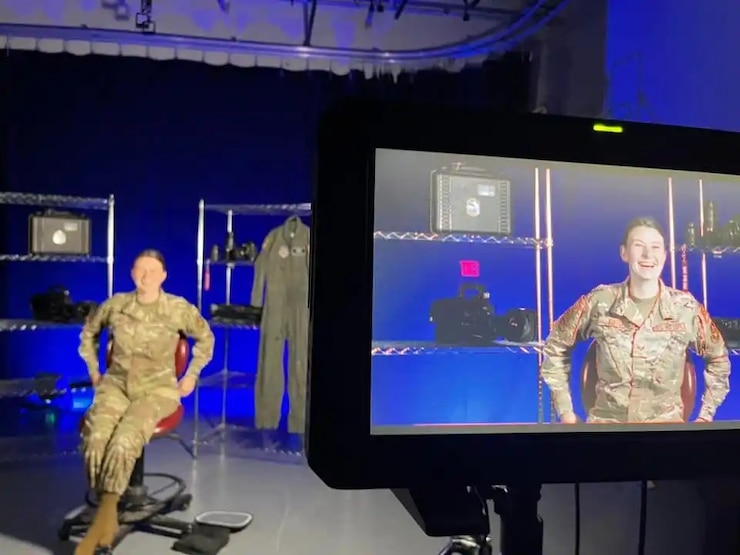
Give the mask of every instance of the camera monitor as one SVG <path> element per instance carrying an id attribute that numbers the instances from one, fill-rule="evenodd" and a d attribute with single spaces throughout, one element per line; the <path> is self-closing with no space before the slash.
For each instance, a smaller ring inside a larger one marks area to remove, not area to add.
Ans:
<path id="1" fill-rule="evenodd" d="M 570 482 L 699 477 L 703 474 L 736 474 L 740 465 L 740 391 L 731 366 L 740 350 L 740 296 L 736 292 L 740 271 L 740 189 L 740 161 L 735 152 L 737 136 L 721 132 L 537 115 L 516 117 L 460 110 L 353 104 L 328 113 L 321 126 L 315 208 L 309 462 L 320 477 L 333 487 L 405 487 L 446 482 L 466 484 Z"/>

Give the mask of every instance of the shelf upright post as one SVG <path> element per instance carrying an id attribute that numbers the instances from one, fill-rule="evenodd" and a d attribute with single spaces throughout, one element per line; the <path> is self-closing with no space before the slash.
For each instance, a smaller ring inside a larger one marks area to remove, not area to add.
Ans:
<path id="1" fill-rule="evenodd" d="M 545 173 L 545 217 L 546 239 L 547 277 L 548 317 L 548 333 L 552 328 L 555 320 L 554 313 L 553 256 L 553 240 L 551 190 L 551 172 L 550 168 L 546 168 Z M 555 422 L 557 417 L 553 400 L 551 395 L 550 404 L 550 422 Z"/>
<path id="2" fill-rule="evenodd" d="M 222 392 L 221 422 L 220 427 L 224 435 L 226 428 L 227 392 L 228 388 L 229 358 L 229 339 L 230 331 L 228 327 L 224 331 L 224 362 Z M 231 291 L 233 264 L 227 263 L 225 273 L 225 304 L 230 306 L 231 296 Z M 226 225 L 228 234 L 233 233 L 233 210 L 227 210 L 227 220 Z"/>
<path id="3" fill-rule="evenodd" d="M 107 297 L 110 298 L 113 296 L 113 283 L 114 279 L 113 274 L 114 267 L 115 223 L 115 202 L 114 195 L 110 195 L 108 199 L 107 230 L 107 252 L 106 256 L 107 274 Z"/>
<path id="4" fill-rule="evenodd" d="M 543 305 L 542 300 L 543 293 L 542 288 L 542 255 L 541 232 L 540 179 L 540 169 L 535 167 L 534 180 L 534 237 L 536 242 L 535 247 L 535 277 L 536 299 L 537 327 L 537 339 L 539 345 L 543 341 L 542 330 Z M 537 386 L 538 408 L 538 423 L 544 423 L 543 390 L 543 382 L 540 372 L 544 357 L 541 348 L 537 353 Z"/>
<path id="5" fill-rule="evenodd" d="M 698 179 L 699 197 L 699 215 L 701 243 L 702 247 L 701 252 L 701 268 L 702 290 L 702 300 L 706 309 L 708 309 L 707 273 L 707 254 L 705 249 L 703 240 L 705 233 L 704 208 L 704 194 L 703 179 Z"/>
<path id="6" fill-rule="evenodd" d="M 198 204 L 197 244 L 196 262 L 197 278 L 197 308 L 202 315 L 203 309 L 203 281 L 204 259 L 205 210 L 205 203 L 202 198 Z M 200 382 L 198 381 L 196 385 L 194 400 L 194 422 L 192 448 L 193 458 L 197 458 L 198 445 L 199 439 L 199 396 Z"/>
<path id="7" fill-rule="evenodd" d="M 671 288 L 677 288 L 676 250 L 675 221 L 674 208 L 673 185 L 672 177 L 668 177 L 668 209 L 669 231 L 669 242 L 670 262 L 671 284 Z"/>

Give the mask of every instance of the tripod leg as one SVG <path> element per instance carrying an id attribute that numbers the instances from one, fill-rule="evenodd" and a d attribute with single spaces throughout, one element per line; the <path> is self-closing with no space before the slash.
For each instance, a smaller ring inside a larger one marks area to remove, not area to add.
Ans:
<path id="1" fill-rule="evenodd" d="M 501 518 L 501 540 L 500 549 L 501 555 L 542 555 L 543 543 L 543 523 L 538 514 L 538 505 L 541 495 L 541 486 L 537 484 L 514 484 L 507 486 L 505 490 L 500 489 L 494 490 L 494 510 Z"/>

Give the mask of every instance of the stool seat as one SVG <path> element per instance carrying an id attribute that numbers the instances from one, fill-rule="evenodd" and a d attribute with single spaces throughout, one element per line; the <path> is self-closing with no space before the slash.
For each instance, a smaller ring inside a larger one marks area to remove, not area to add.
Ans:
<path id="1" fill-rule="evenodd" d="M 175 411 L 170 415 L 160 420 L 155 429 L 152 438 L 153 439 L 171 434 L 180 424 L 184 416 L 184 409 L 182 405 L 179 405 Z M 80 431 L 84 426 L 85 418 L 80 420 Z"/>

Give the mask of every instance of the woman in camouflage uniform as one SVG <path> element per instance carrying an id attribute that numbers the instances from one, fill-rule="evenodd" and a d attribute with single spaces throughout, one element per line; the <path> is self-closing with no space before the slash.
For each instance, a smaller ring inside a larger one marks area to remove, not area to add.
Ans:
<path id="1" fill-rule="evenodd" d="M 117 294 L 103 303 L 82 329 L 79 353 L 86 363 L 95 391 L 94 400 L 84 419 L 82 434 L 84 459 L 90 485 L 99 493 L 99 508 L 86 536 L 77 547 L 74 555 L 93 555 L 98 547 L 111 546 L 118 531 L 118 501 L 126 489 L 135 463 L 159 421 L 173 413 L 180 403 L 180 399 L 192 393 L 200 372 L 213 357 L 214 335 L 198 309 L 183 298 L 165 293 L 161 287 L 167 276 L 165 260 L 159 251 L 147 250 L 137 256 L 130 275 L 136 287 L 134 292 Z M 185 375 L 178 384 L 174 369 L 174 355 L 180 332 L 195 340 L 192 357 Z M 109 341 L 115 336 L 110 366 L 102 376 L 99 365 L 99 336 L 106 327 L 109 331 Z"/>
<path id="2" fill-rule="evenodd" d="M 730 364 L 728 351 L 723 338 L 704 307 L 689 293 L 666 286 L 660 278 L 667 258 L 665 236 L 659 223 L 651 218 L 637 218 L 627 225 L 619 254 L 628 267 L 628 278 L 624 282 L 599 286 L 583 296 L 556 321 L 546 341 L 541 375 L 552 393 L 555 408 L 562 423 L 576 423 L 569 382 L 572 350 L 577 342 L 589 339 L 595 340 L 597 377 L 596 400 L 588 415 L 588 422 L 607 423 L 683 422 L 683 403 L 681 393 L 687 350 L 691 348 L 705 359 L 704 390 L 697 421 L 710 422 L 729 391 Z"/>

